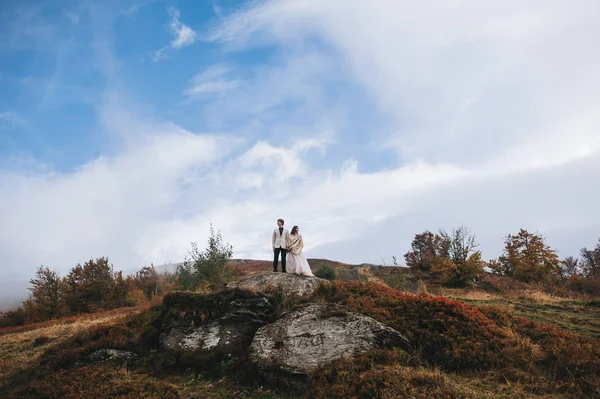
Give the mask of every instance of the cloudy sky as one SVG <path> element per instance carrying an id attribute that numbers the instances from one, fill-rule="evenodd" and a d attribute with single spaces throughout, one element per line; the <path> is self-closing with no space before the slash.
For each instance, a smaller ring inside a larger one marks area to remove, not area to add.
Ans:
<path id="1" fill-rule="evenodd" d="M 108 256 L 118 270 L 182 260 L 193 241 L 205 245 L 210 222 L 234 247 L 235 257 L 269 259 L 271 232 L 278 217 L 301 227 L 308 257 L 323 257 L 351 263 L 381 263 L 406 252 L 415 233 L 465 225 L 474 232 L 486 259 L 500 255 L 504 237 L 523 228 L 543 234 L 561 256 L 576 255 L 580 247 L 594 245 L 600 236 L 600 25 L 600 4 L 597 0 L 457 1 L 353 0 L 179 1 L 3 0 L 0 5 L 0 281 L 27 280 L 41 263 L 66 274 L 71 267 L 92 257 Z"/>

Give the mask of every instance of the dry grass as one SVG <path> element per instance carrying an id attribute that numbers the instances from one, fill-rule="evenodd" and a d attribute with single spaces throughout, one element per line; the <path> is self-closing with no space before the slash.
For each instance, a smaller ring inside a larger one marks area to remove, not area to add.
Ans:
<path id="1" fill-rule="evenodd" d="M 79 332 L 100 324 L 115 324 L 129 315 L 140 313 L 147 307 L 137 307 L 133 308 L 123 308 L 105 312 L 49 321 L 25 326 L 18 328 L 7 328 L 0 330 L 0 367 L 0 379 L 13 372 L 17 369 L 23 369 L 35 363 L 46 349 L 59 343 Z M 36 345 L 36 338 L 43 338 L 47 343 Z"/>
<path id="2" fill-rule="evenodd" d="M 380 278 L 375 276 L 372 272 L 372 270 L 371 266 L 360 266 L 362 267 L 358 267 L 358 275 L 360 276 L 360 280 L 372 283 L 382 284 L 388 286 Z"/>
<path id="3" fill-rule="evenodd" d="M 499 295 L 480 290 L 468 290 L 452 288 L 442 288 L 440 294 L 445 297 L 455 299 L 465 299 L 479 301 L 498 300 L 503 298 Z"/>
<path id="4" fill-rule="evenodd" d="M 549 294 L 538 290 L 532 289 L 506 292 L 502 295 L 477 289 L 469 290 L 450 288 L 441 288 L 440 295 L 446 297 L 456 299 L 463 299 L 479 301 L 492 301 L 504 299 L 513 300 L 522 300 L 540 303 L 550 304 L 555 303 L 573 302 L 573 299 Z"/>
<path id="5" fill-rule="evenodd" d="M 549 303 L 573 302 L 573 298 L 569 298 L 552 295 L 540 291 L 534 290 L 526 290 L 518 297 L 520 298 L 538 302 Z"/>

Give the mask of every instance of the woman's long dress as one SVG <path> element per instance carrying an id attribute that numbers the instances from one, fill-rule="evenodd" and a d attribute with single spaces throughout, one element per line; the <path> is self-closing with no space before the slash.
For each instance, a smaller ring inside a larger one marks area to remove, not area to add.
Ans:
<path id="1" fill-rule="evenodd" d="M 288 248 L 287 261 L 287 271 L 293 273 L 300 275 L 309 276 L 314 276 L 311 270 L 308 262 L 303 253 L 303 243 L 302 236 L 300 235 L 293 236 L 289 234 L 287 243 Z"/>

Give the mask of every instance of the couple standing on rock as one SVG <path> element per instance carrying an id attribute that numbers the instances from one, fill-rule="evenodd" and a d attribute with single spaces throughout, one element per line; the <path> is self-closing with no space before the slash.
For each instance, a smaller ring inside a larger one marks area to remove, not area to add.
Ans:
<path id="1" fill-rule="evenodd" d="M 303 247 L 303 240 L 299 232 L 298 226 L 293 226 L 291 233 L 284 227 L 284 219 L 277 219 L 278 228 L 273 231 L 272 238 L 272 246 L 274 254 L 273 269 L 274 273 L 278 271 L 278 263 L 280 253 L 281 255 L 281 260 L 282 272 L 286 273 L 286 262 L 289 266 L 289 272 L 306 276 L 314 276 L 306 259 L 302 251 Z M 289 258 L 286 256 L 289 251 Z"/>

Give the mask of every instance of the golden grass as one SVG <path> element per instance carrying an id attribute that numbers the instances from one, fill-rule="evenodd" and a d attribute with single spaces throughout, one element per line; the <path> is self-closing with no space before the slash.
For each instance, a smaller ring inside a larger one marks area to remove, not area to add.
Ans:
<path id="1" fill-rule="evenodd" d="M 541 303 L 557 303 L 572 302 L 573 298 L 568 298 L 552 295 L 536 290 L 521 290 L 513 292 L 508 292 L 501 295 L 480 290 L 470 290 L 447 288 L 441 288 L 440 295 L 442 296 L 455 299 L 463 299 L 479 301 L 490 301 L 506 299 L 515 299 L 524 300 Z"/>
<path id="2" fill-rule="evenodd" d="M 540 291 L 532 290 L 526 290 L 519 295 L 520 298 L 528 299 L 533 301 L 549 303 L 571 302 L 574 300 L 571 298 L 569 298 L 551 295 Z"/>
<path id="3" fill-rule="evenodd" d="M 77 318 L 69 318 L 49 321 L 33 326 L 23 326 L 29 328 L 17 329 L 12 329 L 0 336 L 0 379 L 17 369 L 22 369 L 31 365 L 50 347 L 59 343 L 79 332 L 99 324 L 114 324 L 128 316 L 142 312 L 147 307 L 137 307 L 133 308 L 122 308 L 117 311 L 110 311 L 81 316 Z M 37 346 L 34 343 L 35 339 L 40 337 L 47 337 L 48 343 Z"/>
<path id="4" fill-rule="evenodd" d="M 362 280 L 369 282 L 381 284 L 387 286 L 384 281 L 374 275 L 370 266 L 360 266 L 362 267 L 358 267 L 358 273 Z"/>
<path id="5" fill-rule="evenodd" d="M 442 296 L 455 299 L 463 299 L 483 301 L 493 300 L 497 300 L 502 299 L 502 296 L 494 294 L 479 290 L 470 290 L 447 288 L 442 288 L 440 292 Z"/>

